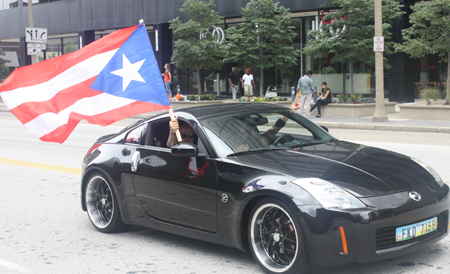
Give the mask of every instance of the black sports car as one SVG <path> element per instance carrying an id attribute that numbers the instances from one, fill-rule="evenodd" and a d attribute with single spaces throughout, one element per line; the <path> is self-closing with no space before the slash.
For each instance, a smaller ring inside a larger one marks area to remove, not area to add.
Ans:
<path id="1" fill-rule="evenodd" d="M 95 228 L 102 232 L 113 232 L 123 228 L 125 224 L 138 225 L 198 239 L 251 251 L 258 264 L 268 273 L 305 273 L 309 266 L 318 267 L 345 265 L 352 262 L 365 262 L 393 257 L 419 249 L 424 245 L 443 239 L 448 230 L 449 188 L 431 168 L 417 160 L 389 151 L 339 140 L 331 136 L 328 132 L 289 108 L 274 104 L 241 103 L 192 108 L 175 112 L 179 122 L 189 126 L 195 133 L 191 143 L 186 142 L 167 148 L 170 115 L 162 114 L 137 122 L 118 133 L 99 138 L 84 157 L 81 190 L 81 204 Z"/>

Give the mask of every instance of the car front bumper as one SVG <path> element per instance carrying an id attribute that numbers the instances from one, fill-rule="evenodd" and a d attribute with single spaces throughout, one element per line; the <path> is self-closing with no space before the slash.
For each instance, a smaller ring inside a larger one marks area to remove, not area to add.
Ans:
<path id="1" fill-rule="evenodd" d="M 324 267 L 345 265 L 351 263 L 362 263 L 390 258 L 409 253 L 442 239 L 447 235 L 450 203 L 448 186 L 445 185 L 438 195 L 428 186 L 418 190 L 424 197 L 422 202 L 418 203 L 409 199 L 408 192 L 387 195 L 381 201 L 379 197 L 364 199 L 365 204 L 384 202 L 383 200 L 392 202 L 385 202 L 385 207 L 375 207 L 359 210 L 342 212 L 328 210 L 318 207 L 305 206 L 299 207 L 302 213 L 301 218 L 312 267 Z M 396 228 L 430 219 L 438 216 L 438 228 L 434 231 L 419 237 L 399 242 L 396 242 L 395 233 Z M 345 245 L 343 240 L 345 234 Z"/>

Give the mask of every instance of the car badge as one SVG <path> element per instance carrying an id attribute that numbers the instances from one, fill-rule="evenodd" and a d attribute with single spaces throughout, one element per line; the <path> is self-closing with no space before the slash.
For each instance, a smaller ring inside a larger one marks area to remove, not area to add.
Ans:
<path id="1" fill-rule="evenodd" d="M 414 191 L 410 192 L 409 191 L 409 195 L 411 198 L 412 199 L 415 201 L 420 201 L 422 197 L 421 196 L 420 194 Z"/>
<path id="2" fill-rule="evenodd" d="M 221 199 L 223 203 L 227 203 L 228 199 L 228 195 L 224 193 L 221 195 Z"/>

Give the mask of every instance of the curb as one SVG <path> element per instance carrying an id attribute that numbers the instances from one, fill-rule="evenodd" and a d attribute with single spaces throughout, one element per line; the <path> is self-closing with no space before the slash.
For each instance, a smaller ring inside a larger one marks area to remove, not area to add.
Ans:
<path id="1" fill-rule="evenodd" d="M 450 134 L 450 127 L 439 127 L 417 126 L 395 125 L 366 124 L 357 123 L 321 122 L 314 122 L 320 126 L 324 126 L 328 128 L 341 129 L 366 130 L 396 131 L 405 132 L 422 132 L 439 133 Z M 156 112 L 153 114 L 144 114 L 136 115 L 129 118 L 142 119 L 151 117 L 157 114 Z M 9 110 L 5 107 L 0 107 L 0 112 L 9 112 Z"/>
<path id="2" fill-rule="evenodd" d="M 370 124 L 348 123 L 340 123 L 320 122 L 316 122 L 316 124 L 327 127 L 327 128 L 346 129 L 370 130 L 394 131 L 411 132 L 421 132 L 442 133 L 446 133 L 450 134 L 450 127 L 437 127 L 417 126 L 395 125 L 376 125 Z"/>

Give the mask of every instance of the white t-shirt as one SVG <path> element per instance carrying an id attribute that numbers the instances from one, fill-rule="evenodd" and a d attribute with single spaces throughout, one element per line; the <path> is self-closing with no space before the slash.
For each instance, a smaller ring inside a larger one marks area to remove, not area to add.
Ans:
<path id="1" fill-rule="evenodd" d="M 253 80 L 253 76 L 252 74 L 246 75 L 248 74 L 244 74 L 242 78 L 244 81 L 244 85 L 252 85 L 251 81 Z"/>

